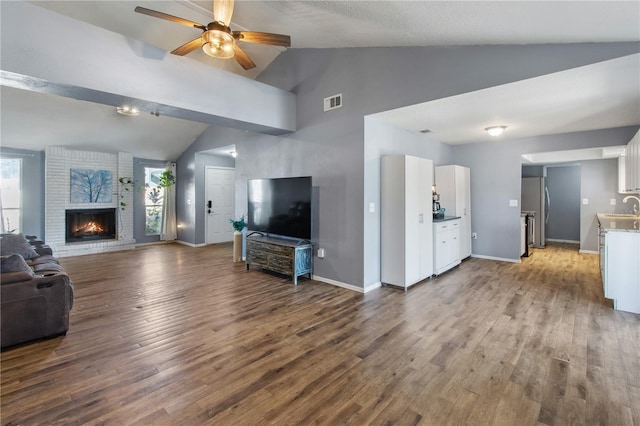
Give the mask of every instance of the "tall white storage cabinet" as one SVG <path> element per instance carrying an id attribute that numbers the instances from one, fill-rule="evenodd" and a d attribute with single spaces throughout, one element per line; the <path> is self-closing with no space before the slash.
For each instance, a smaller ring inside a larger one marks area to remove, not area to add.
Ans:
<path id="1" fill-rule="evenodd" d="M 471 222 L 470 169 L 459 165 L 446 165 L 435 167 L 435 182 L 437 187 L 437 191 L 440 195 L 440 203 L 441 207 L 446 209 L 445 214 L 448 216 L 458 216 L 461 218 L 460 229 L 460 258 L 465 259 L 471 255 Z"/>
<path id="2" fill-rule="evenodd" d="M 431 190 L 433 179 L 433 164 L 431 160 L 410 156 L 382 156 L 381 163 L 381 282 L 383 283 L 406 288 L 433 275 L 432 208 Z"/>

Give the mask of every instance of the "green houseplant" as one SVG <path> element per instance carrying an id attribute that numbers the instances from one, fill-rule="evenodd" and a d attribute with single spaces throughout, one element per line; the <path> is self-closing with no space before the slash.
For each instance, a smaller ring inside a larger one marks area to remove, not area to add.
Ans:
<path id="1" fill-rule="evenodd" d="M 233 260 L 235 262 L 242 262 L 242 235 L 241 231 L 246 227 L 245 219 L 244 221 L 244 215 L 238 220 L 228 219 L 234 229 Z"/>
<path id="2" fill-rule="evenodd" d="M 241 232 L 246 226 L 245 220 L 244 219 L 244 215 L 238 220 L 228 219 L 231 224 L 235 232 Z"/>

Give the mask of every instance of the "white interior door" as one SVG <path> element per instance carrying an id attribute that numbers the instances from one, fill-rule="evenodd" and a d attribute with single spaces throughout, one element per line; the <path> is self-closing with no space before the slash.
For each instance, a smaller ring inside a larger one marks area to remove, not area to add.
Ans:
<path id="1" fill-rule="evenodd" d="M 230 169 L 207 167 L 205 175 L 205 206 L 206 228 L 206 236 L 205 243 L 210 244 L 224 242 L 233 240 L 233 229 L 229 221 L 234 216 L 235 196 L 235 171 Z"/>

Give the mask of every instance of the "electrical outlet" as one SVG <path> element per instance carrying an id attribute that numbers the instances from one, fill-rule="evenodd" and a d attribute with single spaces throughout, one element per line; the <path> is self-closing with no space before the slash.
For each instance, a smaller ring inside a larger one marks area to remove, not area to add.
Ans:
<path id="1" fill-rule="evenodd" d="M 370 202 L 369 205 L 369 212 L 371 213 L 375 213 L 375 204 L 374 202 Z"/>
<path id="2" fill-rule="evenodd" d="M 589 203 L 589 199 L 587 198 L 583 198 L 582 200 L 582 204 L 584 205 L 588 205 Z"/>
<path id="3" fill-rule="evenodd" d="M 320 248 L 317 250 L 317 254 L 318 258 L 324 258 L 325 256 L 325 250 L 324 248 Z"/>
<path id="4" fill-rule="evenodd" d="M 473 232 L 472 235 L 472 239 L 477 239 L 478 235 L 477 232 Z"/>
<path id="5" fill-rule="evenodd" d="M 512 207 L 517 207 L 518 205 L 518 200 L 509 200 L 509 206 Z"/>
<path id="6" fill-rule="evenodd" d="M 614 198 L 615 199 L 610 199 L 610 205 L 615 206 L 616 204 L 616 199 Z"/>

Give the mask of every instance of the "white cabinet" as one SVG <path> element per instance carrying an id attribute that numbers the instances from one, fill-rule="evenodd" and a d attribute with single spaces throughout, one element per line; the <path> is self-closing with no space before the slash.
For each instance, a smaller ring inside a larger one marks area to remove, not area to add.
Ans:
<path id="1" fill-rule="evenodd" d="M 526 252 L 526 215 L 521 215 L 521 256 L 524 256 Z"/>
<path id="2" fill-rule="evenodd" d="M 381 161 L 381 282 L 406 288 L 433 275 L 432 218 L 431 189 L 433 178 L 433 164 L 431 160 L 415 157 L 414 156 L 382 156 Z"/>
<path id="3" fill-rule="evenodd" d="M 461 219 L 457 219 L 433 223 L 434 243 L 434 273 L 438 275 L 461 263 L 460 246 L 460 241 Z"/>
<path id="4" fill-rule="evenodd" d="M 440 195 L 440 203 L 441 207 L 446 209 L 445 214 L 449 216 L 457 216 L 461 218 L 460 227 L 460 256 L 463 260 L 471 255 L 471 212 L 470 179 L 470 169 L 459 165 L 447 165 L 435 167 L 435 182 L 437 187 L 437 191 Z"/>
<path id="5" fill-rule="evenodd" d="M 640 314 L 640 261 L 640 233 L 636 232 L 612 231 L 604 231 L 604 253 L 603 284 L 605 297 L 613 299 L 615 309 Z"/>
<path id="6" fill-rule="evenodd" d="M 621 164 L 619 160 L 619 192 L 628 193 L 636 193 L 640 192 L 640 131 L 638 131 L 633 138 L 627 145 L 625 155 L 623 158 L 623 171 L 620 170 Z M 623 178 L 625 182 L 620 182 Z"/>

